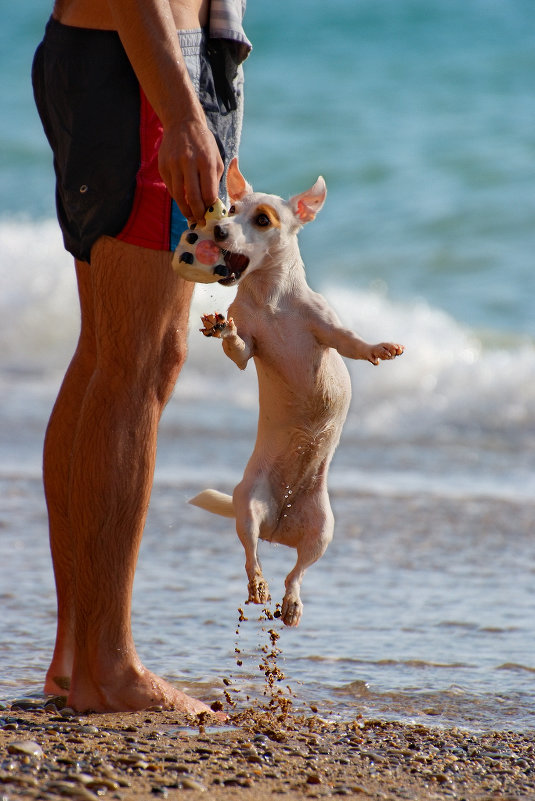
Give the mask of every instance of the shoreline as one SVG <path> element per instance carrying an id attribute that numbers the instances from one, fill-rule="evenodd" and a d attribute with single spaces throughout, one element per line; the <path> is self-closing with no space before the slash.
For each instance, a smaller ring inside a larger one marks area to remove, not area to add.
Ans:
<path id="1" fill-rule="evenodd" d="M 177 799 L 202 797 L 222 801 L 253 801 L 286 798 L 290 800 L 347 796 L 365 799 L 428 801 L 455 799 L 469 801 L 512 800 L 535 797 L 535 730 L 525 733 L 502 731 L 479 734 L 455 728 L 433 728 L 420 724 L 393 723 L 357 717 L 349 722 L 331 722 L 314 713 L 300 715 L 278 705 L 232 712 L 228 723 L 213 725 L 211 720 L 192 720 L 173 712 L 153 711 L 80 715 L 68 709 L 59 710 L 47 700 L 40 702 L 23 699 L 0 708 L 0 795 L 10 799 L 52 799 L 64 797 L 89 800 L 101 797 L 137 801 L 153 798 Z"/>

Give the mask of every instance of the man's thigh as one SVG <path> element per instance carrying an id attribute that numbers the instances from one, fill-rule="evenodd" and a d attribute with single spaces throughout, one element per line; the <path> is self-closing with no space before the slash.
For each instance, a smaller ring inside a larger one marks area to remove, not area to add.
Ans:
<path id="1" fill-rule="evenodd" d="M 92 275 L 96 335 L 101 348 L 105 347 L 119 359 L 139 358 L 143 361 L 150 358 L 157 359 L 163 343 L 171 337 L 176 341 L 176 346 L 184 348 L 187 336 L 189 313 L 194 284 L 183 280 L 173 270 L 171 264 L 172 254 L 168 251 L 161 251 L 139 247 L 104 235 L 94 245 L 91 254 L 91 265 L 87 265 Z"/>

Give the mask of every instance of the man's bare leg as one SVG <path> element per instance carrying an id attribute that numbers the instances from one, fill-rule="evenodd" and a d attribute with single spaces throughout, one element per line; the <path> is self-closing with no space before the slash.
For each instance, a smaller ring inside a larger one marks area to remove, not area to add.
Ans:
<path id="1" fill-rule="evenodd" d="M 81 331 L 77 348 L 64 379 L 51 415 L 45 439 L 43 466 L 44 485 L 49 517 L 50 543 L 56 584 L 57 604 L 57 633 L 53 657 L 46 677 L 44 689 L 47 694 L 65 694 L 69 690 L 74 650 L 74 628 L 72 591 L 73 559 L 72 534 L 68 518 L 68 489 L 70 481 L 70 464 L 74 438 L 84 396 L 96 364 L 93 305 L 90 268 L 87 263 L 76 261 L 76 269 L 81 310 Z"/>
<path id="2" fill-rule="evenodd" d="M 137 656 L 130 627 L 132 584 L 152 485 L 158 422 L 185 357 L 188 313 L 193 286 L 182 281 L 171 271 L 170 254 L 138 248 L 104 237 L 93 247 L 91 269 L 97 360 L 82 403 L 72 451 L 68 512 L 73 548 L 73 564 L 74 647 L 69 704 L 78 710 L 117 711 L 140 709 L 155 705 L 191 712 L 207 711 L 207 707 L 146 670 Z"/>

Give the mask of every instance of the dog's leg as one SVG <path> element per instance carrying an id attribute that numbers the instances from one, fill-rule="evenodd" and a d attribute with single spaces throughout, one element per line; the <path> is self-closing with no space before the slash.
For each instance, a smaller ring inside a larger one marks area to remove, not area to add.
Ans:
<path id="1" fill-rule="evenodd" d="M 261 523 L 266 518 L 266 503 L 258 499 L 252 499 L 243 486 L 238 485 L 234 493 L 234 504 L 237 511 L 236 518 L 236 531 L 245 551 L 245 567 L 248 579 L 248 601 L 257 604 L 267 603 L 270 599 L 268 584 L 263 575 L 261 566 L 257 553 L 257 549 Z"/>
<path id="2" fill-rule="evenodd" d="M 366 360 L 375 365 L 379 364 L 380 360 L 390 360 L 402 354 L 404 350 L 403 346 L 396 343 L 385 342 L 376 344 L 370 344 L 359 338 L 353 331 L 334 328 L 332 332 L 332 346 L 343 356 L 354 359 L 361 360 Z"/>
<path id="3" fill-rule="evenodd" d="M 375 365 L 379 364 L 380 360 L 390 360 L 402 354 L 404 350 L 403 346 L 396 343 L 384 342 L 376 344 L 371 344 L 359 338 L 353 331 L 334 325 L 329 327 L 325 325 L 321 331 L 322 337 L 320 341 L 335 349 L 344 357 L 360 360 L 366 360 Z"/>
<path id="4" fill-rule="evenodd" d="M 285 583 L 286 591 L 282 602 L 281 613 L 281 617 L 285 625 L 290 627 L 294 627 L 298 625 L 302 616 L 303 606 L 300 596 L 300 588 L 306 568 L 301 567 L 298 562 L 294 569 L 286 578 Z"/>
<path id="5" fill-rule="evenodd" d="M 259 604 L 267 603 L 270 599 L 268 584 L 263 575 L 261 565 L 258 559 L 257 551 L 258 539 L 258 526 L 253 514 L 249 513 L 244 520 L 240 519 L 236 521 L 237 533 L 245 551 L 245 567 L 248 579 L 248 602 Z"/>
<path id="6" fill-rule="evenodd" d="M 285 580 L 285 587 L 286 589 L 281 608 L 281 617 L 284 624 L 290 627 L 294 627 L 298 625 L 302 616 L 303 606 L 300 595 L 300 589 L 304 575 L 308 567 L 320 558 L 327 546 L 328 540 L 318 553 L 316 549 L 312 552 L 301 542 L 297 549 L 298 555 L 297 561 L 293 569 L 287 576 Z"/>
<path id="7" fill-rule="evenodd" d="M 370 362 L 374 365 L 378 365 L 381 360 L 390 360 L 402 354 L 404 350 L 403 346 L 396 343 L 384 342 L 376 344 L 370 344 L 360 339 L 352 332 L 344 332 L 339 336 L 336 348 L 340 354 L 349 358 L 366 360 Z"/>
<path id="8" fill-rule="evenodd" d="M 286 589 L 281 608 L 281 617 L 285 625 L 290 627 L 294 627 L 298 625 L 302 616 L 303 606 L 300 595 L 300 589 L 305 572 L 311 564 L 315 562 L 322 556 L 326 549 L 331 537 L 327 537 L 319 550 L 316 546 L 312 553 L 307 546 L 303 547 L 301 542 L 297 549 L 298 555 L 297 561 L 293 569 L 287 576 L 285 580 L 285 589 Z"/>
<path id="9" fill-rule="evenodd" d="M 328 347 L 333 348 L 341 355 L 348 358 L 359 360 L 366 360 L 377 366 L 381 360 L 390 360 L 404 353 L 404 347 L 396 343 L 386 342 L 371 344 L 363 340 L 352 331 L 342 326 L 336 315 L 323 298 L 314 308 L 311 320 L 311 329 L 319 342 Z"/>
<path id="10" fill-rule="evenodd" d="M 320 497 L 320 502 L 317 507 L 317 513 L 322 519 L 314 518 L 314 528 L 309 530 L 308 534 L 302 537 L 297 546 L 297 560 L 293 569 L 287 576 L 285 580 L 285 594 L 282 602 L 281 617 L 285 625 L 292 627 L 298 626 L 302 615 L 303 605 L 300 596 L 300 588 L 306 570 L 323 555 L 333 537 L 334 525 L 334 519 L 326 491 L 324 489 Z M 308 508 L 314 508 L 315 504 L 313 498 L 308 498 Z"/>
<path id="11" fill-rule="evenodd" d="M 224 329 L 221 334 L 223 341 L 223 348 L 225 353 L 242 371 L 246 366 L 253 353 L 253 348 L 251 343 L 241 338 L 237 331 L 236 326 L 232 318 L 229 318 Z"/>

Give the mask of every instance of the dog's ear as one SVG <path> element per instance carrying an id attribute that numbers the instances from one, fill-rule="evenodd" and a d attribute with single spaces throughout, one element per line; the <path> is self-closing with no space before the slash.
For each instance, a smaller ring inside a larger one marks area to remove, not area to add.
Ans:
<path id="1" fill-rule="evenodd" d="M 252 188 L 245 179 L 241 173 L 238 166 L 238 160 L 235 156 L 230 163 L 227 174 L 227 189 L 230 200 L 233 201 L 240 200 L 243 196 L 252 192 Z"/>
<path id="2" fill-rule="evenodd" d="M 322 207 L 325 201 L 327 192 L 325 181 L 321 175 L 312 187 L 308 190 L 291 198 L 289 204 L 294 214 L 298 219 L 300 223 L 305 223 L 313 220 Z"/>

